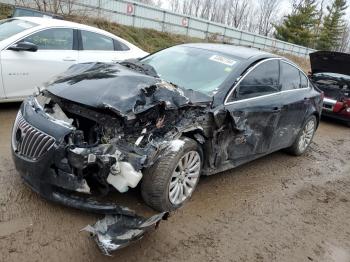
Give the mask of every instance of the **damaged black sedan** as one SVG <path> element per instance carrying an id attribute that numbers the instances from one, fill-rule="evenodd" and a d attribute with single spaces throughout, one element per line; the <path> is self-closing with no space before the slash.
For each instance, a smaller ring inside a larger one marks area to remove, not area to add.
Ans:
<path id="1" fill-rule="evenodd" d="M 205 44 L 187 44 L 169 48 L 153 54 L 139 61 L 125 61 L 119 64 L 88 63 L 75 65 L 22 104 L 13 127 L 12 148 L 15 165 L 26 183 L 37 192 L 48 199 L 74 207 L 98 213 L 134 216 L 133 211 L 114 203 L 101 203 L 92 199 L 93 195 L 105 195 L 114 190 L 124 193 L 139 184 L 144 201 L 154 209 L 162 212 L 177 209 L 187 201 L 194 191 L 201 175 L 211 175 L 240 165 L 275 151 L 286 148 L 295 155 L 301 155 L 308 148 L 318 125 L 322 104 L 320 92 L 315 89 L 306 76 L 295 64 L 281 57 L 252 49 L 227 45 Z M 136 224 L 140 225 L 148 221 L 140 218 Z M 150 220 L 157 223 L 162 215 Z"/>

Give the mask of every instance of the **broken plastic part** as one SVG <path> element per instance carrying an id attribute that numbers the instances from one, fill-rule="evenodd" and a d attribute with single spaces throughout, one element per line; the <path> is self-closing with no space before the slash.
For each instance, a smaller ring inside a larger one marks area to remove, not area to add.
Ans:
<path id="1" fill-rule="evenodd" d="M 141 179 L 143 174 L 139 171 L 135 171 L 135 170 L 130 163 L 126 162 L 119 162 L 119 168 L 120 172 L 119 173 L 115 173 L 111 172 L 108 176 L 107 178 L 107 182 L 117 189 L 119 192 L 123 193 L 127 192 L 129 187 L 134 188 L 135 188 Z"/>
<path id="2" fill-rule="evenodd" d="M 90 232 L 103 254 L 107 255 L 111 255 L 111 252 L 121 248 L 125 247 L 138 240 L 142 238 L 146 232 L 156 228 L 161 219 L 167 219 L 168 213 L 164 212 L 153 216 L 147 219 L 143 217 L 135 215 L 136 216 L 113 215 L 115 216 L 108 215 L 104 218 L 96 222 L 93 226 L 89 225 L 82 229 L 84 231 Z"/>

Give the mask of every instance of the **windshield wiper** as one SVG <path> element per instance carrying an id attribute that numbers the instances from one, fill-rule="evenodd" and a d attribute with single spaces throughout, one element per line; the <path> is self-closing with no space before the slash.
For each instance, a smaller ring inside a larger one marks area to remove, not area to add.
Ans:
<path id="1" fill-rule="evenodd" d="M 130 59 L 120 62 L 120 64 L 128 68 L 154 77 L 159 78 L 159 77 L 154 67 L 148 64 L 143 63 L 136 59 Z"/>

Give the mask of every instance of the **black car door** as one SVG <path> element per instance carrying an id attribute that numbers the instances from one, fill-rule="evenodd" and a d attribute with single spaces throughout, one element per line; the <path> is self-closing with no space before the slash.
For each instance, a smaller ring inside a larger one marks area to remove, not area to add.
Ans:
<path id="1" fill-rule="evenodd" d="M 221 145 L 228 147 L 228 156 L 235 165 L 243 163 L 269 152 L 271 143 L 279 116 L 281 108 L 281 102 L 279 88 L 279 59 L 268 59 L 257 64 L 241 79 L 231 92 L 225 102 L 225 107 L 230 113 L 233 124 L 232 127 L 234 135 L 230 145 Z"/>
<path id="2" fill-rule="evenodd" d="M 300 71 L 297 67 L 285 61 L 281 60 L 280 62 L 281 68 L 281 77 L 280 81 L 281 87 L 281 93 L 280 97 L 282 104 L 281 111 L 274 138 L 271 145 L 273 151 L 275 150 L 286 147 L 292 144 L 300 129 L 305 118 L 307 109 L 309 106 L 310 100 L 308 96 L 309 95 L 308 80 L 304 73 Z"/>

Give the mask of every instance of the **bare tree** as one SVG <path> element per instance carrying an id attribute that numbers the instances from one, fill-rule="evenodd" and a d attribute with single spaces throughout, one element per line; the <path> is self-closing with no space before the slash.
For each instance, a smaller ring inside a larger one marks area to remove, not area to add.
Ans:
<path id="1" fill-rule="evenodd" d="M 259 11 L 259 22 L 258 33 L 265 36 L 269 35 L 269 34 L 273 28 L 274 17 L 276 17 L 276 12 L 277 14 L 279 6 L 281 1 L 277 0 L 260 0 L 258 1 Z"/>
<path id="2" fill-rule="evenodd" d="M 179 12 L 180 10 L 180 0 L 171 0 L 169 1 L 170 5 L 170 9 L 174 12 Z"/>
<path id="3" fill-rule="evenodd" d="M 40 11 L 49 12 L 57 14 L 71 15 L 73 11 L 74 3 L 75 5 L 76 0 L 34 0 L 30 1 L 26 0 L 15 0 L 15 5 L 26 7 L 34 8 L 39 10 Z"/>
<path id="4" fill-rule="evenodd" d="M 231 26 L 238 28 L 241 28 L 245 26 L 247 21 L 246 19 L 248 14 L 251 3 L 250 0 L 230 0 L 228 4 L 228 15 L 226 23 Z"/>

